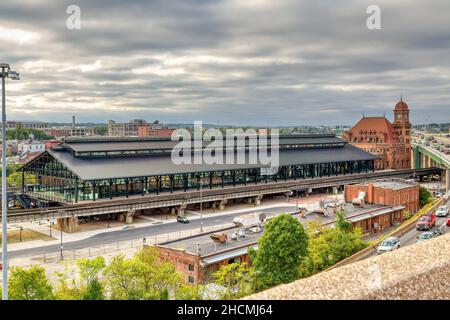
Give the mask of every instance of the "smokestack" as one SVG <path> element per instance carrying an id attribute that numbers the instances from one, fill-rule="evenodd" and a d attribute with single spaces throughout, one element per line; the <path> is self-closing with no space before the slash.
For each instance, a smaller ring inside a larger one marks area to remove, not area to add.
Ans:
<path id="1" fill-rule="evenodd" d="M 72 117 L 72 129 L 75 129 L 76 127 L 76 118 L 74 114 Z"/>

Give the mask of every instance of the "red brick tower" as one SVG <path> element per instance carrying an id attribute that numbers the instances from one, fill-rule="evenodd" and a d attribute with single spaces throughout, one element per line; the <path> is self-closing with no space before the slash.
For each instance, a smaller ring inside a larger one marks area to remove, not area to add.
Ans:
<path id="1" fill-rule="evenodd" d="M 410 168 L 411 148 L 411 124 L 409 120 L 409 108 L 407 104 L 402 99 L 395 105 L 394 112 L 394 120 L 393 125 L 395 137 L 398 142 L 396 150 L 396 168 Z"/>

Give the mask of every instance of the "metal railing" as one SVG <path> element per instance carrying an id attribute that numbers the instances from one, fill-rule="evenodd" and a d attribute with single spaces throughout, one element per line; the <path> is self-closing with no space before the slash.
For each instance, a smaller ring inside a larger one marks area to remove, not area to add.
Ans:
<path id="1" fill-rule="evenodd" d="M 119 241 L 112 243 L 93 246 L 80 249 L 67 250 L 63 250 L 63 258 L 61 261 L 61 254 L 59 249 L 52 250 L 39 255 L 20 258 L 11 258 L 9 264 L 12 266 L 29 267 L 36 263 L 43 264 L 59 263 L 63 261 L 73 261 L 82 258 L 93 258 L 97 256 L 108 254 L 125 252 L 134 253 L 141 249 L 144 244 L 149 245 L 155 245 L 194 236 L 201 234 L 200 227 L 192 229 L 164 234 L 156 235 L 151 235 L 130 240 L 123 241 Z M 203 233 L 209 233 L 229 228 L 235 224 L 229 222 L 228 224 L 209 226 L 202 228 L 204 229 Z"/>
<path id="2" fill-rule="evenodd" d="M 398 228 L 374 241 L 367 247 L 357 252 L 351 256 L 343 260 L 324 270 L 325 271 L 361 260 L 365 258 L 374 253 L 381 242 L 387 238 L 392 236 L 401 237 L 415 228 L 415 223 L 422 215 L 430 213 L 434 210 L 444 201 L 444 196 L 434 202 L 431 206 L 426 206 L 417 213 L 412 217 L 399 226 Z"/>

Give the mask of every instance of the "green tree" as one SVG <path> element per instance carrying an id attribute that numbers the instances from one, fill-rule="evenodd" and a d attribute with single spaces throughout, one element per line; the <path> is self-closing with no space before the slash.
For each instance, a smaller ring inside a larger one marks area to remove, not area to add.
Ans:
<path id="1" fill-rule="evenodd" d="M 7 180 L 7 185 L 10 186 L 21 186 L 22 184 L 22 173 L 17 171 L 8 175 Z M 36 182 L 36 178 L 33 174 L 26 172 L 24 175 L 25 185 L 30 184 L 35 184 Z"/>
<path id="2" fill-rule="evenodd" d="M 73 278 L 68 279 L 70 278 L 65 274 L 61 273 L 58 273 L 58 285 L 56 288 L 55 292 L 55 296 L 57 300 L 81 300 L 82 298 L 83 293 L 81 289 L 76 283 L 75 279 Z"/>
<path id="3" fill-rule="evenodd" d="M 106 135 L 107 133 L 107 126 L 105 125 L 96 125 L 95 127 L 94 125 L 93 132 L 97 135 Z"/>
<path id="4" fill-rule="evenodd" d="M 345 232 L 348 232 L 352 230 L 353 228 L 353 226 L 351 222 L 344 218 L 346 217 L 345 212 L 345 211 L 340 209 L 336 211 L 336 221 L 335 226 L 341 230 Z"/>
<path id="5" fill-rule="evenodd" d="M 81 298 L 84 300 L 104 300 L 104 295 L 103 284 L 98 277 L 106 266 L 105 261 L 103 257 L 100 256 L 93 259 L 81 259 L 77 261 L 77 265 L 79 269 L 79 272 L 82 283 L 82 289 Z"/>
<path id="6" fill-rule="evenodd" d="M 104 289 L 103 285 L 101 281 L 97 279 L 93 279 L 87 286 L 82 294 L 81 299 L 84 300 L 104 300 L 105 298 L 104 293 Z"/>
<path id="7" fill-rule="evenodd" d="M 8 288 L 9 298 L 12 300 L 50 300 L 54 299 L 53 289 L 46 275 L 44 267 L 35 265 L 28 269 L 17 267 L 12 267 L 10 276 L 8 282 Z"/>
<path id="8" fill-rule="evenodd" d="M 111 299 L 134 300 L 144 300 L 165 299 L 169 298 L 170 293 L 175 293 L 184 284 L 183 279 L 181 274 L 175 270 L 175 266 L 171 263 L 158 261 L 155 251 L 151 249 L 146 249 L 145 251 L 141 251 L 130 259 L 126 259 L 124 255 L 118 255 L 114 257 L 104 271 L 104 276 L 108 291 L 111 295 Z"/>
<path id="9" fill-rule="evenodd" d="M 24 140 L 28 139 L 31 134 L 37 139 L 42 140 L 49 140 L 55 138 L 52 136 L 48 135 L 42 131 L 40 130 L 28 128 L 24 128 L 24 127 L 19 125 L 14 129 L 7 130 L 6 135 L 6 139 L 9 140 Z"/>
<path id="10" fill-rule="evenodd" d="M 267 224 L 264 234 L 258 241 L 258 250 L 256 251 L 252 248 L 249 249 L 249 253 L 252 260 L 252 264 L 255 270 L 256 286 L 259 289 L 263 289 L 277 285 L 281 283 L 286 283 L 297 279 L 298 273 L 298 267 L 303 258 L 307 255 L 308 238 L 299 220 L 290 215 L 282 214 L 273 219 Z"/>
<path id="11" fill-rule="evenodd" d="M 93 259 L 79 259 L 74 266 L 67 267 L 64 273 L 57 273 L 58 279 L 58 285 L 55 291 L 56 298 L 60 300 L 101 300 L 105 299 L 104 289 L 104 285 L 101 278 L 102 272 L 105 269 L 106 265 L 103 257 L 97 257 Z"/>
<path id="12" fill-rule="evenodd" d="M 187 284 L 181 284 L 174 293 L 174 299 L 177 300 L 203 300 L 204 296 L 204 290 L 205 290 L 204 286 L 200 285 L 193 285 L 189 284 L 185 283 Z"/>
<path id="13" fill-rule="evenodd" d="M 254 288 L 255 280 L 254 278 L 255 274 L 253 268 L 246 263 L 241 263 L 238 261 L 221 267 L 218 271 L 213 274 L 214 282 L 220 286 L 221 286 L 225 289 L 219 292 L 221 299 L 237 299 L 248 295 L 254 292 Z"/>
<path id="14" fill-rule="evenodd" d="M 319 220 L 308 223 L 307 232 L 309 236 L 308 257 L 301 262 L 299 266 L 299 273 L 301 277 L 309 276 L 325 269 L 346 258 L 367 246 L 367 244 L 362 240 L 362 231 L 358 228 L 349 227 L 342 221 L 339 222 L 341 216 L 336 223 L 336 228 L 331 228 L 324 226 Z"/>
<path id="15" fill-rule="evenodd" d="M 421 186 L 420 185 L 419 192 L 419 200 L 420 206 L 421 208 L 433 201 L 433 198 L 431 194 L 425 187 Z"/>

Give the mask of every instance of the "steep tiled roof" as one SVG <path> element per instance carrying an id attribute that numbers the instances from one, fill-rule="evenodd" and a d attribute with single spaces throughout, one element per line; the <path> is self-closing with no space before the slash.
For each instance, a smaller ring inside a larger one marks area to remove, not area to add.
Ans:
<path id="1" fill-rule="evenodd" d="M 378 133 L 381 132 L 387 134 L 387 139 L 385 143 L 394 144 L 394 136 L 393 132 L 394 130 L 392 124 L 384 117 L 363 117 L 356 125 L 349 130 L 354 135 L 358 135 L 362 132 L 370 132 L 370 131 Z"/>

